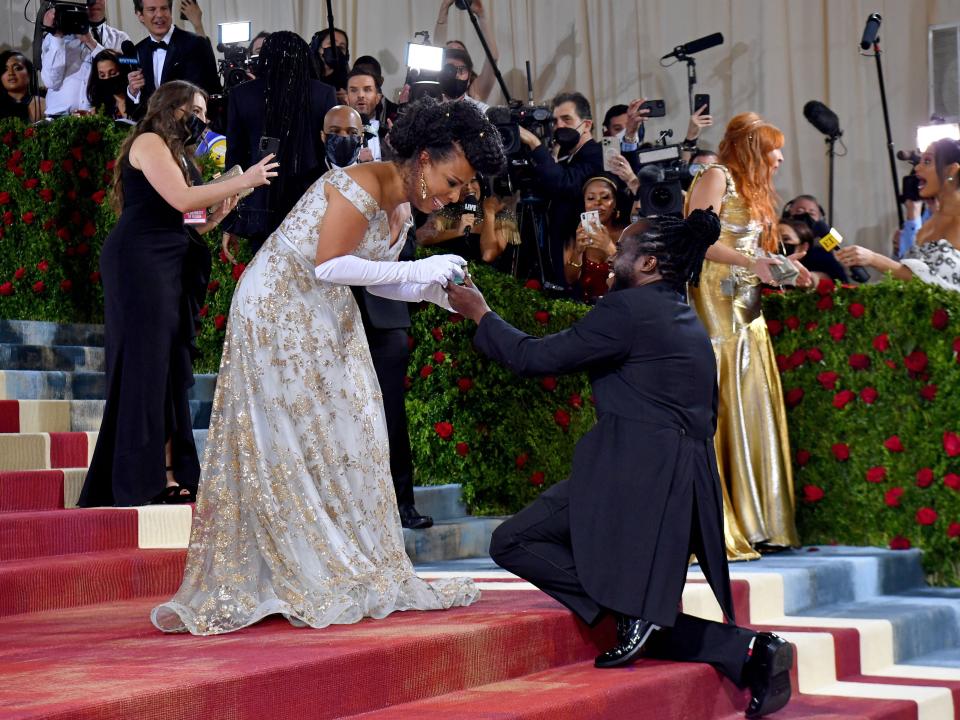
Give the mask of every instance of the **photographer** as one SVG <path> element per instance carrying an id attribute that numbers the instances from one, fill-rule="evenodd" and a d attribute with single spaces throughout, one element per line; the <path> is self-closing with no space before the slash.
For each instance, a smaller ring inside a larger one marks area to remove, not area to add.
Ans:
<path id="1" fill-rule="evenodd" d="M 296 32 L 280 31 L 271 34 L 263 44 L 258 65 L 258 78 L 235 87 L 230 93 L 228 107 L 226 168 L 238 164 L 245 167 L 255 163 L 267 152 L 274 152 L 285 171 L 275 182 L 257 190 L 242 202 L 229 227 L 229 232 L 249 239 L 255 252 L 279 224 L 306 190 L 322 174 L 324 149 L 320 142 L 324 117 L 335 102 L 334 88 L 314 78 L 315 67 L 307 44 Z"/>
<path id="2" fill-rule="evenodd" d="M 555 127 L 553 133 L 553 155 L 534 133 L 524 127 L 519 128 L 520 139 L 528 150 L 537 180 L 549 201 L 548 215 L 551 267 L 543 269 L 554 283 L 567 287 L 564 270 L 564 248 L 569 237 L 573 235 L 578 219 L 577 211 L 584 183 L 591 177 L 603 173 L 602 147 L 592 138 L 592 114 L 590 104 L 580 92 L 560 93 L 553 98 L 552 105 Z"/>
<path id="3" fill-rule="evenodd" d="M 83 34 L 64 34 L 56 23 L 57 11 L 53 6 L 44 14 L 43 21 L 44 28 L 47 32 L 42 41 L 41 77 L 47 89 L 46 112 L 47 116 L 56 116 L 91 110 L 87 97 L 87 82 L 92 58 L 104 49 L 119 51 L 123 42 L 129 40 L 129 36 L 124 32 L 109 25 L 105 21 L 104 0 L 95 0 L 85 8 L 90 23 L 88 31 Z"/>
<path id="4" fill-rule="evenodd" d="M 493 67 L 488 59 L 484 65 L 479 75 L 473 71 L 472 62 L 469 75 L 468 96 L 472 99 L 482 102 L 488 101 L 496 83 L 496 79 Z M 460 40 L 447 40 L 447 22 L 450 9 L 454 4 L 454 0 L 443 0 L 440 8 L 433 35 L 433 40 L 435 44 L 443 46 L 447 49 L 452 49 L 467 52 L 466 46 Z M 477 19 L 481 30 L 487 41 L 494 62 L 499 61 L 499 52 L 495 35 L 490 29 L 486 17 L 484 5 L 478 0 L 472 0 L 470 6 Z"/>
<path id="5" fill-rule="evenodd" d="M 443 101 L 450 101 L 463 100 L 473 104 L 485 113 L 490 108 L 487 104 L 472 97 L 469 93 L 474 74 L 472 59 L 467 51 L 449 47 L 444 50 L 443 68 L 439 77 L 439 84 Z"/>

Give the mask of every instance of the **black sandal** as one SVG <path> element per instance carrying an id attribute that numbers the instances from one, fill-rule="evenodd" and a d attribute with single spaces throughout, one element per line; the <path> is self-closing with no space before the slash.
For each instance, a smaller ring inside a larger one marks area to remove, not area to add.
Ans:
<path id="1" fill-rule="evenodd" d="M 196 501 L 196 493 L 188 487 L 177 485 L 166 486 L 163 490 L 151 499 L 151 504 L 182 504 L 191 503 Z M 172 472 L 174 468 L 166 465 L 165 472 Z"/>

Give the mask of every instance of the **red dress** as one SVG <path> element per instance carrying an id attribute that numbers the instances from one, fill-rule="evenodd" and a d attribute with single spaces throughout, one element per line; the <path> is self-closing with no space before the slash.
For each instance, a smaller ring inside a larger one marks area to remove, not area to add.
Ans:
<path id="1" fill-rule="evenodd" d="M 582 262 L 583 263 L 579 280 L 579 284 L 583 292 L 583 297 L 586 302 L 594 302 L 607 293 L 608 289 L 608 277 L 611 269 L 609 263 L 592 261 L 584 256 Z"/>

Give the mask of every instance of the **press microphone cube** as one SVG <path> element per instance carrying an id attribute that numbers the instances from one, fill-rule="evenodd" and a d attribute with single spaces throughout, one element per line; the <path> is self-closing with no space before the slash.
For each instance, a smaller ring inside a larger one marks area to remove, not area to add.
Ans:
<path id="1" fill-rule="evenodd" d="M 833 251 L 843 243 L 843 237 L 835 228 L 831 228 L 829 232 L 824 237 L 820 238 L 818 242 L 823 249 L 829 252 Z"/>

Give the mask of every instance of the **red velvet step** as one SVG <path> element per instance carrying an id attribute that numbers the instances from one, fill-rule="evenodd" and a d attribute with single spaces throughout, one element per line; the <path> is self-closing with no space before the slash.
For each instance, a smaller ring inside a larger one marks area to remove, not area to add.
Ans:
<path id="1" fill-rule="evenodd" d="M 64 505 L 64 475 L 62 470 L 38 470 L 34 471 L 0 471 L 0 513 L 62 509 Z"/>
<path id="2" fill-rule="evenodd" d="M 138 547 L 138 512 L 134 509 L 71 509 L 49 511 L 10 513 L 0 514 L 0 561 L 17 560 L 48 556 Z"/>
<path id="3" fill-rule="evenodd" d="M 65 555 L 0 563 L 0 616 L 67 608 L 175 592 L 181 581 L 186 554 L 185 550 L 139 550 L 133 549 Z M 76 633 L 76 628 L 63 630 Z"/>
<path id="4" fill-rule="evenodd" d="M 86 468 L 88 463 L 88 435 L 84 432 L 55 432 L 50 434 L 51 445 L 50 454 L 50 468 Z"/>

